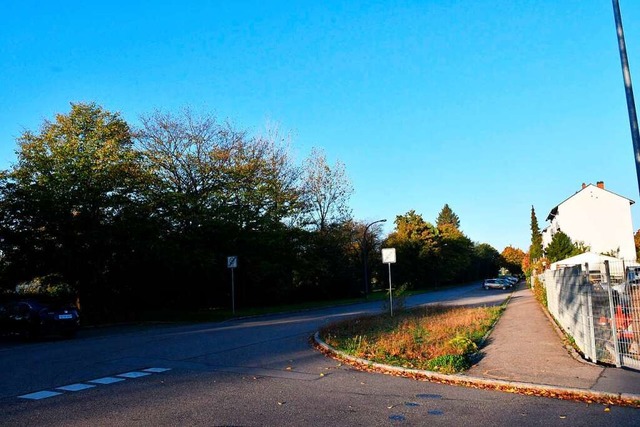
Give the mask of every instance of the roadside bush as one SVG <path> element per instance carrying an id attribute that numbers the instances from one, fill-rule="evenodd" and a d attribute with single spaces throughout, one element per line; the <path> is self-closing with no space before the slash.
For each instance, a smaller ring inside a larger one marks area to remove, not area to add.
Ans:
<path id="1" fill-rule="evenodd" d="M 457 352 L 464 354 L 468 354 L 475 353 L 478 349 L 477 344 L 467 336 L 458 335 L 449 341 L 449 345 L 456 349 Z"/>
<path id="2" fill-rule="evenodd" d="M 538 302 L 544 306 L 545 308 L 548 307 L 546 289 L 543 282 L 535 275 L 533 278 L 533 287 L 534 295 Z"/>
<path id="3" fill-rule="evenodd" d="M 405 283 L 394 289 L 392 295 L 393 305 L 393 309 L 394 313 L 399 313 L 405 310 L 406 306 L 406 300 L 408 285 Z M 383 311 L 386 312 L 390 311 L 389 308 L 389 292 L 387 289 L 387 298 L 383 302 Z"/>
<path id="4" fill-rule="evenodd" d="M 450 374 L 465 371 L 470 367 L 470 363 L 468 359 L 465 355 L 443 355 L 430 360 L 427 365 L 427 369 L 429 370 L 446 374 Z"/>
<path id="5" fill-rule="evenodd" d="M 73 298 L 74 292 L 70 285 L 62 281 L 58 275 L 48 275 L 46 276 L 36 277 L 28 281 L 16 285 L 15 292 L 17 295 L 26 296 L 34 296 L 56 299 L 69 299 Z"/>

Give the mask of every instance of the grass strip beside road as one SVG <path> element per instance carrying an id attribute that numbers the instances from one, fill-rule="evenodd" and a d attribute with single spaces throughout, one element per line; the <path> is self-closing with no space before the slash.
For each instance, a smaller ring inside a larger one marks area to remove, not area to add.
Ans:
<path id="1" fill-rule="evenodd" d="M 214 322 L 237 318 L 310 310 L 337 306 L 379 301 L 384 304 L 388 299 L 388 292 L 385 290 L 379 290 L 371 293 L 366 297 L 326 300 L 287 304 L 256 307 L 237 307 L 236 311 L 234 316 L 230 307 L 217 307 L 206 309 L 193 310 L 165 309 L 147 310 L 142 313 L 137 320 L 141 321 L 158 322 Z M 404 291 L 404 297 L 436 291 L 444 288 L 437 288 L 429 290 L 422 290 Z"/>
<path id="2" fill-rule="evenodd" d="M 483 338 L 503 312 L 505 306 L 495 307 L 470 307 L 431 305 L 401 312 L 392 318 L 388 314 L 369 316 L 343 321 L 327 326 L 320 331 L 321 338 L 330 346 L 349 355 L 379 363 L 408 368 L 428 370 L 448 374 L 464 371 L 470 367 L 470 356 L 476 352 Z"/>

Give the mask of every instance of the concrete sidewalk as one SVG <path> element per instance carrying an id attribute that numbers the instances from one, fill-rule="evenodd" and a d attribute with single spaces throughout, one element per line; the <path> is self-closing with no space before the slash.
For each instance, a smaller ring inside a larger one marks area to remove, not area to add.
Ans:
<path id="1" fill-rule="evenodd" d="M 564 347 L 559 331 L 545 313 L 531 291 L 524 283 L 520 283 L 514 293 L 503 315 L 490 335 L 482 352 L 483 356 L 465 375 L 478 378 L 536 384 L 553 387 L 568 388 L 620 394 L 631 394 L 640 395 L 640 372 L 621 368 L 599 366 L 582 360 Z"/>

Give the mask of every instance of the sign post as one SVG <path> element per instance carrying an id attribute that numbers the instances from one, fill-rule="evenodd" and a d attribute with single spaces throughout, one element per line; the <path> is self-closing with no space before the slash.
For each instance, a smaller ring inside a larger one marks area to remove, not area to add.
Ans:
<path id="1" fill-rule="evenodd" d="M 238 257 L 236 256 L 230 256 L 228 257 L 227 258 L 227 267 L 232 270 L 231 271 L 231 289 L 232 309 L 232 313 L 235 317 L 235 289 L 234 282 L 234 269 L 237 268 L 238 261 Z"/>
<path id="2" fill-rule="evenodd" d="M 393 301 L 392 292 L 391 269 L 391 264 L 396 262 L 396 252 L 395 248 L 382 248 L 382 262 L 388 264 L 389 278 L 389 288 L 390 310 L 390 314 L 393 318 Z"/>

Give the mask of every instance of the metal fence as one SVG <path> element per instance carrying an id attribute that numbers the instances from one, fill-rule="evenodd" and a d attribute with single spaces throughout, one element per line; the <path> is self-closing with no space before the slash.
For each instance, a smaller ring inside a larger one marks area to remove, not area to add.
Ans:
<path id="1" fill-rule="evenodd" d="M 547 271 L 538 277 L 545 286 L 549 311 L 588 359 L 632 368 L 640 370 L 640 268 L 637 263 L 613 262 L 606 261 L 592 266 L 587 264 Z"/>

